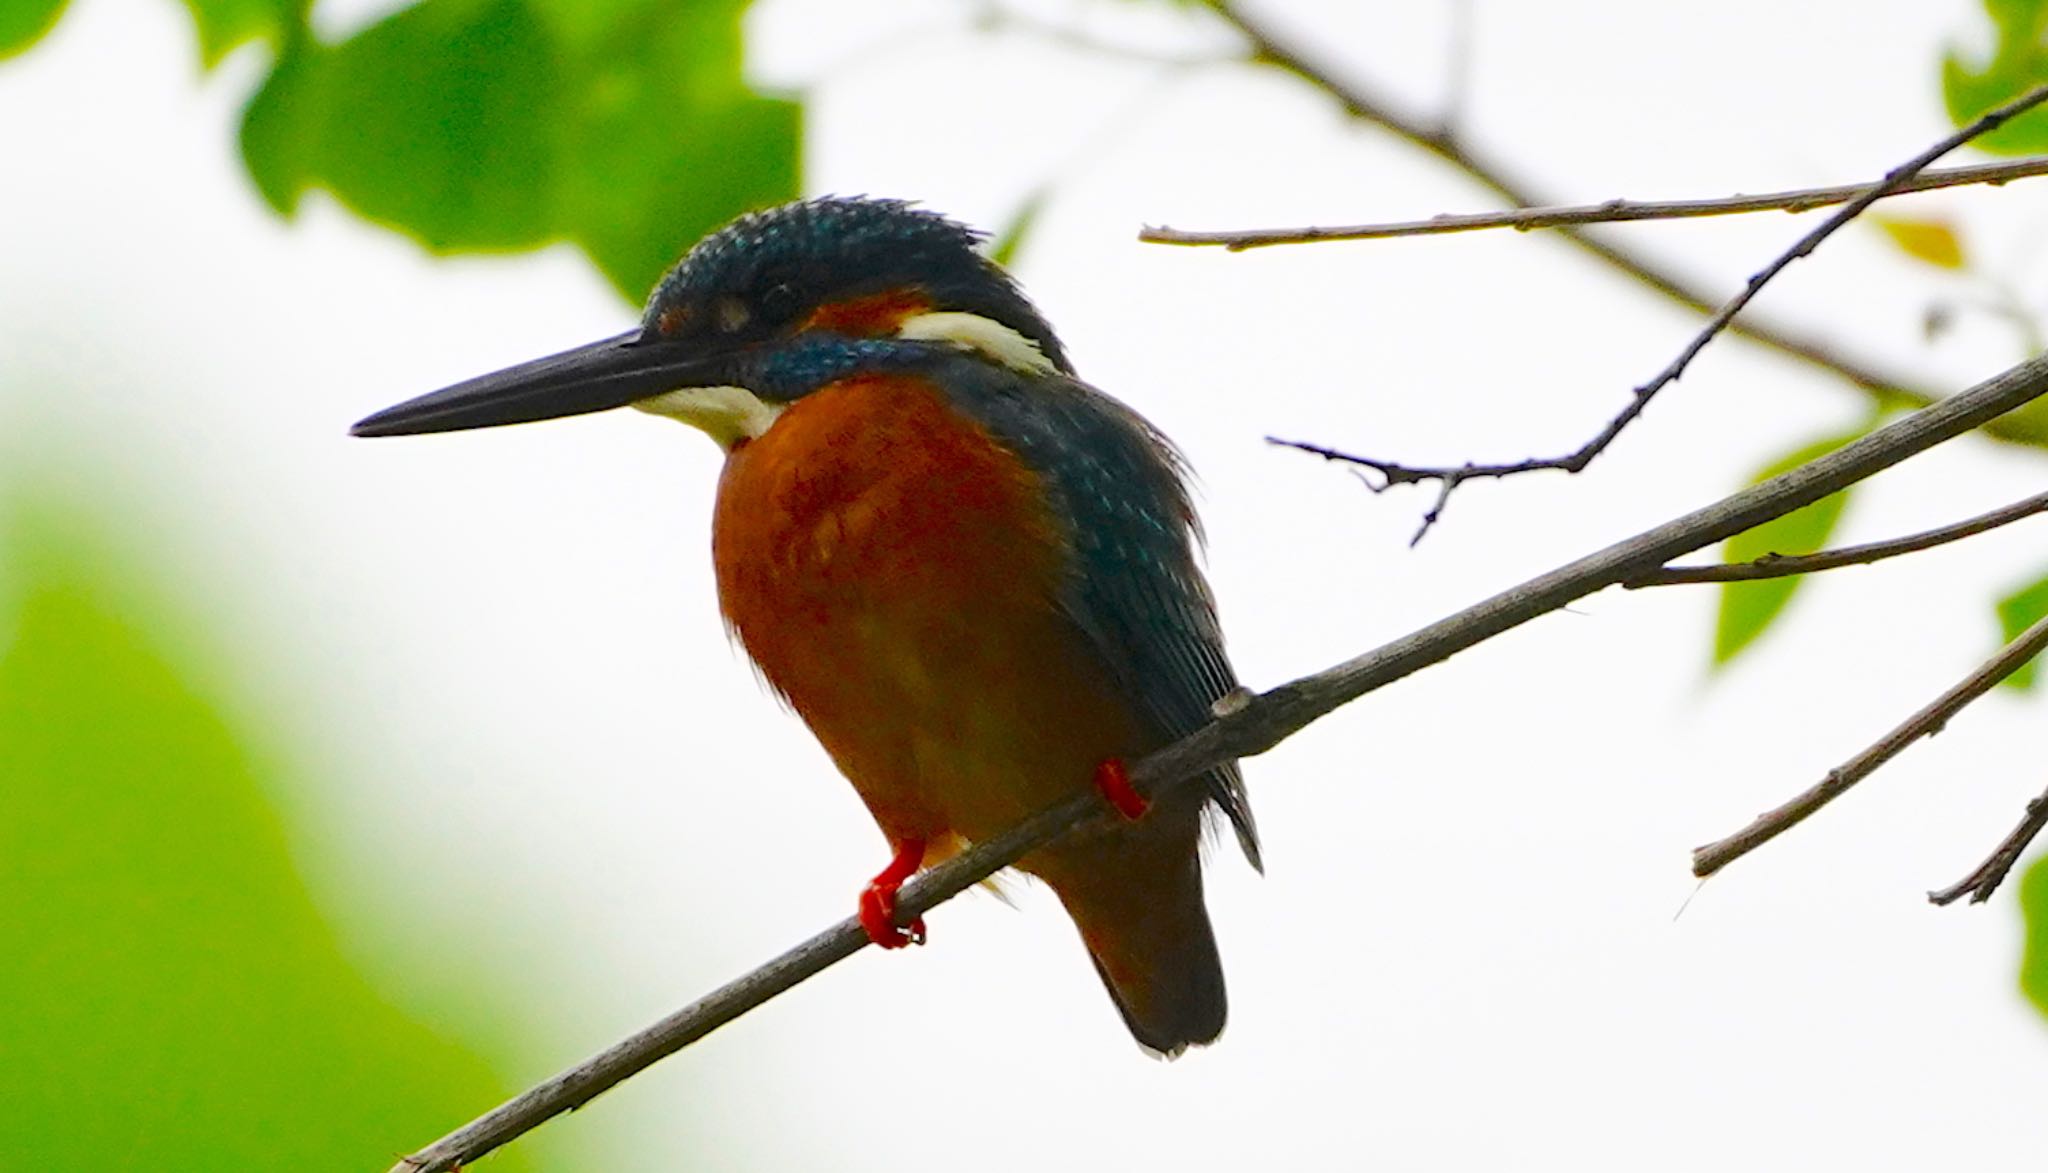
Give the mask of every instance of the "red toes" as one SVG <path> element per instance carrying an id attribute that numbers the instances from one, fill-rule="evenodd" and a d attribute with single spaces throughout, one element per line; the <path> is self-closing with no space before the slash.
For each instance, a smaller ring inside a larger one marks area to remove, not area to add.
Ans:
<path id="1" fill-rule="evenodd" d="M 872 942 L 883 949 L 896 949 L 907 945 L 925 943 L 926 931 L 922 917 L 915 918 L 904 928 L 896 924 L 898 890 L 921 864 L 926 849 L 923 840 L 904 840 L 897 843 L 897 851 L 888 867 L 878 874 L 861 893 L 858 905 L 858 920 Z"/>
<path id="2" fill-rule="evenodd" d="M 1149 808 L 1149 801 L 1135 789 L 1124 762 L 1118 758 L 1109 758 L 1097 766 L 1094 777 L 1094 784 L 1113 808 L 1127 820 L 1135 821 L 1141 818 Z"/>

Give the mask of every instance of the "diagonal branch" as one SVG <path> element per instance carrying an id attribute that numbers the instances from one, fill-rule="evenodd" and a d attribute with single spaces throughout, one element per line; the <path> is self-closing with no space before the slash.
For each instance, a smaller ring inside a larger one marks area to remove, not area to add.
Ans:
<path id="1" fill-rule="evenodd" d="M 2020 822 L 1981 864 L 1962 880 L 1947 888 L 1927 893 L 1929 902 L 1941 906 L 1949 905 L 1967 895 L 1971 903 L 1984 903 L 1996 891 L 2026 849 L 2048 825 L 2048 791 L 2029 801 Z"/>
<path id="2" fill-rule="evenodd" d="M 1853 185 L 1791 190 L 1764 194 L 1677 201 L 1635 201 L 1619 198 L 1592 204 L 1525 208 L 1470 214 L 1438 214 L 1427 219 L 1342 226 L 1202 231 L 1146 226 L 1138 236 L 1142 242 L 1191 246 L 1221 246 L 1233 252 L 1277 245 L 1381 239 L 1509 228 L 1521 231 L 1590 224 L 1696 218 L 1767 211 L 1799 213 L 1848 202 L 1873 186 L 1868 182 Z M 2015 180 L 2048 174 L 2048 157 L 2039 155 L 2001 162 L 1925 171 L 1885 194 L 1891 196 L 1969 185 L 2001 185 Z"/>
<path id="3" fill-rule="evenodd" d="M 1784 804 L 1757 817 L 1749 826 L 1726 838 L 1695 849 L 1692 869 L 1697 877 L 1706 878 L 1805 820 L 1919 739 L 1937 734 L 1958 712 L 2048 648 L 2048 617 L 2044 617 L 2019 635 L 1987 662 L 1864 750 L 1831 771 L 1821 781 Z"/>
<path id="4" fill-rule="evenodd" d="M 1671 566 L 1649 571 L 1620 585 L 1630 590 L 1669 585 L 1748 581 L 1800 575 L 1852 565 L 1867 564 L 1929 549 L 1976 535 L 2048 511 L 2048 493 L 2042 493 L 1951 525 L 1899 538 L 1804 555 L 1765 554 L 1749 562 L 1706 566 Z"/>
<path id="5" fill-rule="evenodd" d="M 1351 117 L 1381 128 L 1445 161 L 1511 206 L 1532 207 L 1555 203 L 1513 177 L 1500 161 L 1487 157 L 1447 128 L 1413 115 L 1363 81 L 1339 78 L 1291 47 L 1262 21 L 1228 0 L 1210 0 L 1209 7 L 1250 41 L 1253 61 L 1283 70 L 1330 96 Z M 1866 393 L 1876 407 L 1885 410 L 1925 406 L 1937 397 L 1935 392 L 1778 323 L 1752 316 L 1730 326 L 1729 331 L 1837 376 Z M 1569 225 L 1558 228 L 1557 235 L 1646 287 L 1699 314 L 1712 314 L 1720 296 L 1592 230 Z M 2000 421 L 1986 429 L 1990 436 L 2013 443 L 2048 448 L 2048 422 L 2021 417 Z"/>
<path id="6" fill-rule="evenodd" d="M 2048 85 L 2043 85 L 1990 111 L 1909 159 L 1843 206 L 1747 280 L 1743 289 L 1720 307 L 1673 359 L 1647 382 L 1635 387 L 1627 404 L 1579 448 L 1559 456 L 1495 464 L 1468 463 L 1456 466 L 1411 466 L 1293 442 L 1287 444 L 1329 458 L 1378 470 L 1388 485 L 1432 481 L 1440 482 L 1439 494 L 1410 544 L 1420 540 L 1440 516 L 1450 494 L 1466 481 L 1482 478 L 1499 478 L 1540 471 L 1582 472 L 1640 416 L 1659 392 L 1680 377 L 1692 361 L 1770 281 L 1880 199 L 1895 192 L 1939 158 L 2048 100 Z"/>
<path id="7" fill-rule="evenodd" d="M 2048 355 L 2022 364 L 1810 463 L 1537 577 L 1355 659 L 1251 698 L 1193 734 L 1135 763 L 1131 780 L 1147 796 L 1235 759 L 1261 754 L 1324 715 L 1376 689 L 1610 585 L 1818 500 L 1916 454 L 1982 425 L 2048 392 Z M 565 1071 L 401 1161 L 391 1173 L 440 1173 L 476 1159 L 559 1114 L 575 1109 L 631 1076 L 860 950 L 868 941 L 855 920 L 849 918 L 573 1069 Z M 928 911 L 1105 810 L 1098 796 L 1086 792 L 931 870 L 899 893 L 899 916 L 906 921 Z"/>

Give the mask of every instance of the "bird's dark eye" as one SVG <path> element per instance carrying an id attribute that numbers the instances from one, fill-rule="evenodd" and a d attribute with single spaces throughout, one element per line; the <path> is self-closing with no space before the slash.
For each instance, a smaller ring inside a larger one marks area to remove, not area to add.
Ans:
<path id="1" fill-rule="evenodd" d="M 767 321 L 779 323 L 793 317 L 800 308 L 800 298 L 794 287 L 787 283 L 776 283 L 762 292 L 758 300 L 759 315 Z"/>

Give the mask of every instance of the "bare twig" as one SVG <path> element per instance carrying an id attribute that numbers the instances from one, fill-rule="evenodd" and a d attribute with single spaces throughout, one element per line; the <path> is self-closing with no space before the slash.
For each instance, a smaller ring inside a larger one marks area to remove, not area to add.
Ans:
<path id="1" fill-rule="evenodd" d="M 1264 752 L 1343 704 L 1598 590 L 1806 505 L 2048 393 L 2048 358 L 2042 356 L 1887 426 L 1808 464 L 1530 580 L 1353 660 L 1245 700 L 1193 734 L 1134 764 L 1133 782 L 1147 795 L 1220 764 Z M 400 1162 L 392 1173 L 440 1173 L 481 1156 L 561 1113 L 581 1106 L 618 1083 L 852 954 L 868 942 L 856 921 L 850 918 L 579 1066 L 560 1074 Z M 905 887 L 898 898 L 901 919 L 919 916 L 1104 810 L 1099 797 L 1084 793 L 940 865 Z"/>
<path id="2" fill-rule="evenodd" d="M 1742 290 L 1722 305 L 1670 363 L 1648 381 L 1634 388 L 1628 403 L 1593 437 L 1571 452 L 1559 456 L 1496 464 L 1467 463 L 1459 466 L 1413 466 L 1289 442 L 1288 446 L 1306 448 L 1328 459 L 1350 462 L 1378 471 L 1390 485 L 1426 481 L 1441 482 L 1439 494 L 1411 543 L 1420 539 L 1441 515 L 1450 493 L 1469 479 L 1498 478 L 1539 471 L 1581 472 L 1613 443 L 1663 388 L 1678 380 L 1690 363 L 1774 277 L 1883 197 L 1894 192 L 1938 158 L 2048 100 L 2048 84 L 1988 112 L 1887 173 L 1883 179 L 1863 191 L 1747 280 Z"/>
<path id="3" fill-rule="evenodd" d="M 1899 538 L 1798 556 L 1771 553 L 1743 563 L 1702 566 L 1670 566 L 1651 571 L 1621 584 L 1628 590 L 1671 585 L 1758 580 L 1799 575 L 1851 565 L 1866 564 L 1921 551 L 1980 534 L 2028 517 L 2048 512 L 2048 493 L 2043 493 L 1947 526 Z"/>
<path id="4" fill-rule="evenodd" d="M 1929 902 L 1946 907 L 1967 894 L 1971 903 L 1983 903 L 1996 891 L 2024 851 L 2048 824 L 2048 791 L 2028 802 L 2024 816 L 2018 824 L 1982 863 L 1963 879 L 1951 887 L 1927 893 Z"/>
<path id="5" fill-rule="evenodd" d="M 1379 127 L 1447 162 L 1510 206 L 1533 207 L 1557 203 L 1512 177 L 1506 167 L 1451 134 L 1444 126 L 1416 116 L 1360 80 L 1339 78 L 1293 48 L 1262 22 L 1227 0 L 1210 0 L 1210 8 L 1249 40 L 1252 61 L 1284 70 L 1331 97 L 1351 117 Z M 1938 393 L 1780 324 L 1752 314 L 1729 326 L 1729 331 L 1833 374 L 1864 392 L 1879 409 L 1919 407 L 1934 401 Z M 1704 315 L 1714 312 L 1720 296 L 1590 229 L 1568 225 L 1557 228 L 1556 235 L 1666 298 Z M 2048 422 L 2028 415 L 2001 420 L 1987 428 L 1988 435 L 2013 443 L 2048 448 Z"/>
<path id="6" fill-rule="evenodd" d="M 1757 817 L 1749 826 L 1724 839 L 1694 849 L 1693 874 L 1706 878 L 1800 823 L 1921 738 L 1938 733 L 1955 714 L 2038 655 L 2048 644 L 2048 617 L 2032 625 L 1964 679 L 1861 752 L 1829 772 L 1822 781 L 1786 803 Z"/>
<path id="7" fill-rule="evenodd" d="M 1383 222 L 1344 226 L 1202 231 L 1147 226 L 1139 231 L 1140 241 L 1189 246 L 1222 246 L 1233 252 L 1277 245 L 1364 240 L 1442 234 L 1501 228 L 1525 231 L 1573 225 L 1692 218 L 1770 211 L 1799 213 L 1848 202 L 1871 188 L 1871 182 L 1854 185 L 1801 189 L 1764 194 L 1677 201 L 1634 201 L 1618 198 L 1592 204 L 1526 208 L 1471 214 L 1441 214 L 1422 220 Z M 2048 155 L 1924 172 L 1886 193 L 1886 197 L 1966 185 L 1997 185 L 2048 173 Z"/>

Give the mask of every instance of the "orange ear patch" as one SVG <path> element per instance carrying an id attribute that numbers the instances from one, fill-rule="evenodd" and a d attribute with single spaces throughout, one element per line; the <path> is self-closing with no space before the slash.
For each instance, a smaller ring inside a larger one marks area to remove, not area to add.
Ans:
<path id="1" fill-rule="evenodd" d="M 902 287 L 849 300 L 822 305 L 811 313 L 798 330 L 823 329 L 854 337 L 885 337 L 893 335 L 907 318 L 932 309 L 934 305 L 922 291 L 913 287 Z"/>

